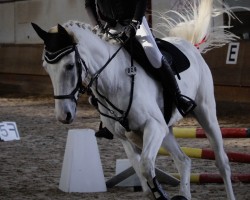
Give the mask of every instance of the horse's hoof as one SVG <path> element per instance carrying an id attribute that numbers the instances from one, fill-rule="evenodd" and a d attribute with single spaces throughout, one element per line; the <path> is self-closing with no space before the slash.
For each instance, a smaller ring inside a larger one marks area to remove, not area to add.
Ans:
<path id="1" fill-rule="evenodd" d="M 174 197 L 170 199 L 173 200 L 189 200 L 183 196 L 179 195 L 176 195 L 178 196 L 174 196 Z"/>

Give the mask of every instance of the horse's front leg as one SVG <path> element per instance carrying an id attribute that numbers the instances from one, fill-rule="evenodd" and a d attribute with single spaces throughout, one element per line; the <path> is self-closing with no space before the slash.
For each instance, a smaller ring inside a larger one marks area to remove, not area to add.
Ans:
<path id="1" fill-rule="evenodd" d="M 141 183 L 142 188 L 145 193 L 147 193 L 149 192 L 147 184 L 145 177 L 142 176 L 142 173 L 140 167 L 141 154 L 141 150 L 140 150 L 134 145 L 126 139 L 122 139 L 121 141 L 122 143 L 127 156 L 131 163 Z"/>
<path id="2" fill-rule="evenodd" d="M 190 200 L 191 199 L 190 186 L 190 181 L 191 163 L 191 159 L 182 151 L 173 134 L 173 131 L 171 126 L 170 131 L 170 132 L 164 139 L 162 145 L 162 147 L 168 151 L 173 159 L 180 175 L 180 189 L 179 194 L 182 196 L 178 196 L 174 197 L 177 199 L 177 197 L 180 199 L 185 199 L 184 196 L 188 199 Z"/>
<path id="3" fill-rule="evenodd" d="M 149 188 L 150 188 L 155 199 L 164 200 L 168 200 L 170 199 L 166 193 L 163 190 L 156 178 L 155 169 L 155 161 L 160 147 L 162 143 L 163 139 L 168 131 L 168 128 L 164 121 L 161 124 L 160 121 L 153 118 L 151 118 L 151 119 L 147 121 L 145 127 L 144 126 L 143 141 L 143 146 L 142 150 L 140 166 L 142 174 L 146 178 Z"/>

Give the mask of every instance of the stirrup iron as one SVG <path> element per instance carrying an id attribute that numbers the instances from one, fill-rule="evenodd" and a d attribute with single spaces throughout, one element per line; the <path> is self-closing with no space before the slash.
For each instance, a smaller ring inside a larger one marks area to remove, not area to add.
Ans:
<path id="1" fill-rule="evenodd" d="M 176 96 L 176 106 L 181 115 L 184 117 L 191 112 L 192 112 L 197 105 L 194 100 L 189 97 L 185 96 L 186 95 L 179 94 L 177 98 Z M 183 99 L 181 100 L 186 102 L 181 102 L 180 103 L 180 99 Z M 185 106 L 190 106 L 186 108 L 182 108 Z M 185 104 L 191 104 L 189 105 L 184 105 Z M 182 105 L 181 105 L 182 103 L 184 104 Z"/>

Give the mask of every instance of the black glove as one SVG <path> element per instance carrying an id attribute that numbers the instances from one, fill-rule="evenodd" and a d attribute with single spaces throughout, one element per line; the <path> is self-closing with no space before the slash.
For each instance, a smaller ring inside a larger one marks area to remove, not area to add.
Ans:
<path id="1" fill-rule="evenodd" d="M 137 29 L 139 28 L 140 24 L 140 22 L 136 20 L 132 20 L 132 21 L 129 25 L 124 28 L 124 34 L 125 34 L 127 38 L 131 38 L 135 37 Z"/>

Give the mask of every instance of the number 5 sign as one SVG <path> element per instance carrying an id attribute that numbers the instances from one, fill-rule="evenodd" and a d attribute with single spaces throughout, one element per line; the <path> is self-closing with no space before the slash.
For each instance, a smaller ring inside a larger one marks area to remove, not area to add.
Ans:
<path id="1" fill-rule="evenodd" d="M 15 122 L 3 122 L 1 123 L 0 124 L 0 140 L 5 141 L 20 140 L 19 131 L 18 133 L 17 127 Z"/>

